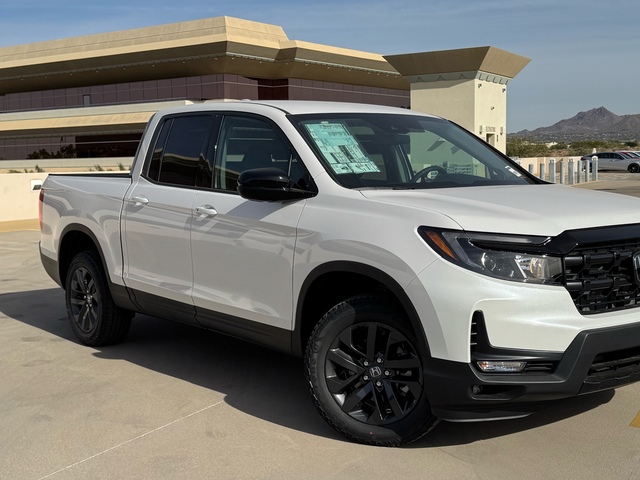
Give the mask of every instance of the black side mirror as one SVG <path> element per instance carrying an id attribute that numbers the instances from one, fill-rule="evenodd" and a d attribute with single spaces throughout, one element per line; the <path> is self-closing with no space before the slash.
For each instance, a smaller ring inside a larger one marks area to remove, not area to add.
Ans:
<path id="1" fill-rule="evenodd" d="M 315 196 L 316 192 L 293 187 L 294 183 L 282 170 L 272 167 L 262 168 L 246 170 L 239 175 L 237 189 L 241 197 L 251 200 L 266 201 L 280 201 L 301 199 Z"/>

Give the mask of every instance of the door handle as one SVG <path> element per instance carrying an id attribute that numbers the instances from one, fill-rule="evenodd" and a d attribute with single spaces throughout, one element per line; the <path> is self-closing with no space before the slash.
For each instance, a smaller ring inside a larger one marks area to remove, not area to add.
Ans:
<path id="1" fill-rule="evenodd" d="M 143 196 L 135 196 L 128 199 L 128 202 L 133 204 L 136 206 L 147 205 L 149 202 L 148 198 L 147 198 Z"/>
<path id="2" fill-rule="evenodd" d="M 196 215 L 197 214 L 201 216 L 214 216 L 218 213 L 212 206 L 208 205 L 203 205 L 205 206 L 200 206 L 195 208 Z"/>

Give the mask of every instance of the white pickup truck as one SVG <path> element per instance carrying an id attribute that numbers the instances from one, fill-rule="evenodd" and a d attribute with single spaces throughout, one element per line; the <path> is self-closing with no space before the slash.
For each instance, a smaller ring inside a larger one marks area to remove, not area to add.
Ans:
<path id="1" fill-rule="evenodd" d="M 419 439 L 440 420 L 465 421 L 521 417 L 560 399 L 625 385 L 640 378 L 640 199 L 544 183 L 478 138 L 448 121 L 408 110 L 340 102 L 208 102 L 162 111 L 150 120 L 129 174 L 49 175 L 41 194 L 42 231 L 40 256 L 48 274 L 65 289 L 70 326 L 81 343 L 99 347 L 125 338 L 135 311 L 221 332 L 304 357 L 306 375 L 314 403 L 329 424 L 352 440 L 377 445 L 397 445 Z"/>

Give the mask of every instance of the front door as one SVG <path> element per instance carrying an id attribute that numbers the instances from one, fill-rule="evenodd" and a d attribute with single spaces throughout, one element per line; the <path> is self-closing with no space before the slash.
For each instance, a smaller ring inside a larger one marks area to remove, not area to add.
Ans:
<path id="1" fill-rule="evenodd" d="M 294 249 L 296 244 L 296 227 L 306 200 L 283 202 L 260 202 L 242 199 L 236 191 L 238 174 L 245 170 L 263 167 L 278 167 L 287 172 L 291 171 L 291 162 L 294 157 L 292 149 L 275 126 L 260 118 L 229 115 L 222 122 L 216 156 L 214 184 L 213 191 L 199 191 L 193 204 L 197 215 L 193 218 L 191 239 L 193 252 L 193 300 L 198 312 L 198 321 L 206 326 L 219 327 L 220 322 L 232 322 L 244 319 L 266 325 L 290 330 L 293 316 L 292 283 Z"/>

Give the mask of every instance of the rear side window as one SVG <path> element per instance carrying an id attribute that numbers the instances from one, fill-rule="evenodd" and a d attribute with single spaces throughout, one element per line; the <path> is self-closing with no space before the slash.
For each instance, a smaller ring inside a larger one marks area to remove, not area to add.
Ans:
<path id="1" fill-rule="evenodd" d="M 211 163 L 206 154 L 211 136 L 214 119 L 214 115 L 193 115 L 169 118 L 163 123 L 153 149 L 146 174 L 147 178 L 158 183 L 190 187 L 202 186 L 211 187 Z"/>

